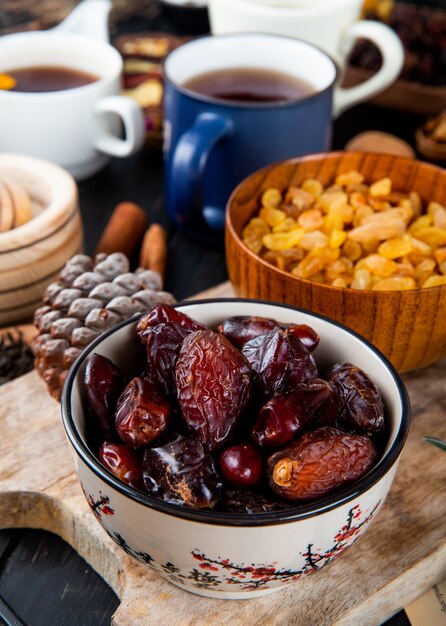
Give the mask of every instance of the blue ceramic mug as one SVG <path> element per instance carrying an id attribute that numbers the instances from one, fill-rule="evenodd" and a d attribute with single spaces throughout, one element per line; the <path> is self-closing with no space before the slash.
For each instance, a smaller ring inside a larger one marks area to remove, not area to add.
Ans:
<path id="1" fill-rule="evenodd" d="M 329 150 L 331 142 L 332 119 L 336 112 L 336 101 L 342 102 L 342 109 L 352 105 L 354 98 L 349 102 L 349 90 L 336 87 L 339 74 L 336 64 L 328 55 L 313 45 L 303 41 L 275 35 L 261 34 L 235 34 L 219 36 L 207 36 L 187 42 L 169 54 L 164 65 L 165 91 L 164 114 L 165 195 L 167 211 L 171 220 L 186 233 L 197 239 L 208 242 L 222 240 L 226 202 L 233 188 L 246 176 L 267 164 L 297 156 Z M 245 102 L 211 97 L 187 87 L 188 83 L 198 76 L 227 69 L 237 70 L 275 71 L 310 84 L 311 91 L 304 96 L 281 101 Z"/>

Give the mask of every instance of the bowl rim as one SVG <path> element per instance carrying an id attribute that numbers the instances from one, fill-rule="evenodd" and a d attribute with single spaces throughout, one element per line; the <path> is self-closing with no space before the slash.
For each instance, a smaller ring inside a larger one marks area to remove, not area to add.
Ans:
<path id="1" fill-rule="evenodd" d="M 278 511 L 254 513 L 246 515 L 208 510 L 196 510 L 165 502 L 137 490 L 118 479 L 102 465 L 82 439 L 75 424 L 71 407 L 71 398 L 74 382 L 83 363 L 102 341 L 125 326 L 135 323 L 143 314 L 137 314 L 119 323 L 100 335 L 84 349 L 70 368 L 63 388 L 61 404 L 62 421 L 69 441 L 84 464 L 109 486 L 130 499 L 156 511 L 191 521 L 224 526 L 258 527 L 289 523 L 323 514 L 349 502 L 368 490 L 381 480 L 399 459 L 410 429 L 411 416 L 409 395 L 401 378 L 396 369 L 386 357 L 372 344 L 356 332 L 332 319 L 305 309 L 271 301 L 241 298 L 213 298 L 200 300 L 185 300 L 172 306 L 179 308 L 189 305 L 199 305 L 242 302 L 271 305 L 308 314 L 338 327 L 357 338 L 376 354 L 386 367 L 398 390 L 401 406 L 401 421 L 392 446 L 371 471 L 358 481 L 334 494 L 313 502 Z"/>
<path id="2" fill-rule="evenodd" d="M 285 164 L 298 164 L 313 161 L 323 161 L 341 157 L 354 155 L 363 157 L 372 156 L 383 157 L 410 162 L 421 168 L 432 169 L 446 176 L 446 170 L 440 166 L 414 158 L 386 153 L 371 152 L 354 150 L 348 151 L 337 150 L 328 152 L 316 153 L 277 161 L 256 170 L 241 180 L 232 191 L 226 203 L 225 218 L 225 239 L 229 232 L 233 239 L 248 257 L 259 263 L 268 271 L 272 271 L 289 279 L 304 283 L 314 288 L 325 290 L 334 290 L 352 293 L 356 296 L 385 293 L 387 297 L 399 297 L 403 294 L 418 294 L 444 288 L 445 284 L 424 288 L 420 287 L 404 290 L 383 291 L 368 289 L 354 289 L 350 287 L 340 287 L 316 282 L 309 279 L 296 276 L 291 273 L 281 269 L 266 261 L 260 256 L 247 247 L 242 238 L 236 231 L 231 218 L 231 209 L 235 197 L 249 180 L 263 173 L 267 174 L 274 169 Z M 257 217 L 256 213 L 251 217 Z M 247 221 L 243 227 L 249 223 Z"/>

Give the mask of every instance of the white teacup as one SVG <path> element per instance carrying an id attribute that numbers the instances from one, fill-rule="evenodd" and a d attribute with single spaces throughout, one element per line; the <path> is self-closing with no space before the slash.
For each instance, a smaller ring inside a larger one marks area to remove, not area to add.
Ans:
<path id="1" fill-rule="evenodd" d="M 48 160 L 66 168 L 78 181 L 99 171 L 109 161 L 111 156 L 125 157 L 137 151 L 143 144 L 145 135 L 143 113 L 132 99 L 118 95 L 121 88 L 122 57 L 107 41 L 106 19 L 111 5 L 107 0 L 86 0 L 58 27 L 49 31 L 28 32 L 6 35 L 0 38 L 0 73 L 27 67 L 62 67 L 87 73 L 99 77 L 94 82 L 79 87 L 58 91 L 38 93 L 28 93 L 0 90 L 0 151 L 26 154 Z M 125 137 L 120 137 L 123 126 Z"/>
<path id="2" fill-rule="evenodd" d="M 391 28 L 381 23 L 359 19 L 363 0 L 209 0 L 209 15 L 212 34 L 225 34 L 237 32 L 258 32 L 275 34 L 298 38 L 318 46 L 334 58 L 342 71 L 345 67 L 349 55 L 356 41 L 361 38 L 370 39 L 379 49 L 384 60 L 379 71 L 360 85 L 340 91 L 335 105 L 338 113 L 359 102 L 365 100 L 382 91 L 395 81 L 401 71 L 404 59 L 404 51 L 401 41 Z"/>

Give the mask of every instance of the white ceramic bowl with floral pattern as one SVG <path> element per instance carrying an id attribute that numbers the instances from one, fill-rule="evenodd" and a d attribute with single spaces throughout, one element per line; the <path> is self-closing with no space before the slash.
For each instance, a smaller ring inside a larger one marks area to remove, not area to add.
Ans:
<path id="1" fill-rule="evenodd" d="M 351 362 L 365 370 L 382 391 L 388 424 L 388 443 L 380 460 L 369 473 L 357 482 L 315 502 L 279 511 L 243 515 L 185 508 L 158 500 L 123 483 L 106 470 L 88 448 L 86 442 L 86 411 L 82 380 L 87 361 L 94 352 L 112 359 L 128 376 L 136 375 L 142 368 L 144 353 L 135 332 L 136 321 L 128 320 L 102 335 L 85 350 L 70 370 L 64 389 L 62 405 L 63 420 L 78 476 L 87 500 L 105 531 L 130 555 L 176 585 L 193 593 L 220 599 L 250 598 L 276 591 L 329 564 L 368 529 L 383 503 L 391 486 L 409 429 L 410 415 L 408 396 L 398 374 L 386 358 L 360 336 L 335 322 L 309 312 L 282 305 L 250 300 L 229 299 L 188 302 L 179 305 L 180 310 L 200 322 L 212 327 L 233 315 L 253 315 L 273 318 L 281 322 L 309 324 L 320 334 L 321 341 L 314 355 L 321 369 L 340 361 Z"/>

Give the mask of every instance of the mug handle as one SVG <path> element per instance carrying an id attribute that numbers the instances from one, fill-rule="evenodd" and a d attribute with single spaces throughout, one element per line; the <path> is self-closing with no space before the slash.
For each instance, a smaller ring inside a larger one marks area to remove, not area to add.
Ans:
<path id="1" fill-rule="evenodd" d="M 203 113 L 196 118 L 194 125 L 181 136 L 176 146 L 172 159 L 172 164 L 169 183 L 172 195 L 172 200 L 181 221 L 190 219 L 192 215 L 192 208 L 194 199 L 202 195 L 202 178 L 209 155 L 215 144 L 223 137 L 231 133 L 233 128 L 233 122 L 226 117 L 210 113 Z M 218 207 L 203 207 L 203 218 L 211 229 L 220 230 L 224 224 L 224 210 Z"/>
<path id="2" fill-rule="evenodd" d="M 113 113 L 119 116 L 123 124 L 125 132 L 125 138 L 119 138 L 106 130 L 95 142 L 96 149 L 112 156 L 121 157 L 126 157 L 138 151 L 143 145 L 145 138 L 145 125 L 143 112 L 136 102 L 129 97 L 119 96 L 107 96 L 95 104 L 95 114 L 100 115 Z"/>
<path id="3" fill-rule="evenodd" d="M 379 49 L 382 56 L 382 66 L 373 76 L 359 85 L 349 88 L 336 88 L 334 95 L 333 116 L 337 117 L 348 108 L 380 92 L 393 83 L 400 73 L 404 60 L 404 49 L 400 39 L 390 27 L 381 23 L 364 20 L 360 20 L 351 25 L 347 30 L 342 41 L 341 53 L 342 58 L 346 58 L 359 38 L 370 39 Z"/>
<path id="4" fill-rule="evenodd" d="M 79 34 L 91 37 L 97 40 L 109 43 L 108 15 L 112 7 L 112 0 L 83 0 L 61 23 L 51 29 L 54 32 L 59 32 Z"/>

